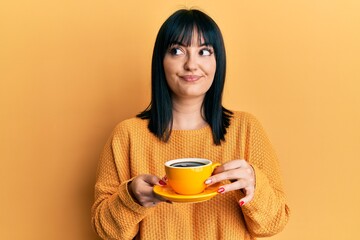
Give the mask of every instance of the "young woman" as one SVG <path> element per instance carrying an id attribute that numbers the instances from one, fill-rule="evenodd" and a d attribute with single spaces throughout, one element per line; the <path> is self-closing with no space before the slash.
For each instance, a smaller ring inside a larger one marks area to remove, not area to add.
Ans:
<path id="1" fill-rule="evenodd" d="M 172 14 L 164 23 L 158 33 L 154 47 L 152 63 L 152 96 L 150 106 L 136 117 L 123 121 L 117 125 L 105 146 L 99 164 L 95 189 L 95 200 L 92 210 L 92 223 L 98 235 L 105 239 L 228 239 L 254 239 L 258 237 L 271 236 L 281 231 L 288 221 L 289 211 L 285 201 L 277 157 L 262 127 L 255 117 L 248 113 L 227 110 L 222 105 L 222 94 L 225 80 L 226 58 L 222 35 L 216 23 L 206 14 L 198 10 L 179 10 Z M 164 162 L 173 159 L 187 157 L 205 158 L 222 164 L 205 183 L 211 186 L 217 186 L 216 190 L 219 194 L 204 202 L 173 203 L 152 191 L 155 185 L 166 186 L 166 178 L 161 178 L 164 174 Z"/>

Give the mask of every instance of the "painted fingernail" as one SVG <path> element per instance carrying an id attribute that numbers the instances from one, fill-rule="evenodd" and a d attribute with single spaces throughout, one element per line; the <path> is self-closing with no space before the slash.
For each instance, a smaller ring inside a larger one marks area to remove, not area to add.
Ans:
<path id="1" fill-rule="evenodd" d="M 212 182 L 212 180 L 211 179 L 207 179 L 205 182 L 205 184 L 211 184 Z"/>
<path id="2" fill-rule="evenodd" d="M 240 207 L 242 207 L 245 203 L 246 202 L 242 201 L 240 203 Z"/>
<path id="3" fill-rule="evenodd" d="M 166 203 L 172 204 L 174 203 L 169 200 L 166 200 Z"/>
<path id="4" fill-rule="evenodd" d="M 163 180 L 159 180 L 159 184 L 163 186 L 166 185 L 167 185 Z"/>
<path id="5" fill-rule="evenodd" d="M 220 187 L 217 192 L 220 193 L 222 193 L 226 190 L 222 187 Z"/>

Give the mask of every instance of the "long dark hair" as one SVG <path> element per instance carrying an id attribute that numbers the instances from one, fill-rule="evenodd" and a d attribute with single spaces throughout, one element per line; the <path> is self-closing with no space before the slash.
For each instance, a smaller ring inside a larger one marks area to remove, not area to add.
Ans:
<path id="1" fill-rule="evenodd" d="M 165 142 L 170 138 L 172 127 L 172 106 L 171 91 L 166 81 L 163 64 L 164 57 L 170 46 L 174 43 L 181 43 L 185 46 L 190 46 L 194 30 L 198 32 L 199 37 L 203 37 L 204 41 L 213 47 L 216 61 L 216 70 L 213 83 L 205 95 L 203 103 L 204 119 L 210 126 L 212 130 L 213 140 L 216 145 L 220 145 L 221 141 L 225 141 L 226 128 L 230 125 L 230 119 L 233 113 L 222 106 L 222 95 L 224 86 L 226 71 L 226 53 L 222 35 L 220 30 L 214 20 L 204 13 L 198 10 L 193 9 L 189 10 L 185 9 L 181 9 L 172 14 L 163 24 L 158 33 L 153 50 L 152 63 L 152 88 L 151 103 L 144 111 L 136 116 L 143 119 L 149 119 L 148 129 L 160 139 Z"/>

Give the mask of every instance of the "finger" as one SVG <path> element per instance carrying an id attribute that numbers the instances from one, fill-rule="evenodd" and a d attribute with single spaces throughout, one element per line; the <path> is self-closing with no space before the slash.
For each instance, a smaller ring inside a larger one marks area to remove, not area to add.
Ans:
<path id="1" fill-rule="evenodd" d="M 155 199 L 156 200 L 160 202 L 163 202 L 168 200 L 159 195 L 154 192 L 153 193 L 153 199 L 151 199 L 151 201 Z"/>
<path id="2" fill-rule="evenodd" d="M 161 179 L 158 177 L 154 175 L 147 175 L 144 177 L 144 181 L 150 185 L 150 186 L 159 185 L 163 186 L 166 185 L 166 182 L 165 182 Z"/>
<path id="3" fill-rule="evenodd" d="M 158 205 L 159 203 L 166 202 L 172 204 L 172 202 L 161 197 L 154 193 L 153 196 L 154 197 L 149 197 L 144 200 L 143 201 L 141 204 L 142 206 L 149 207 L 154 207 Z"/>
<path id="4" fill-rule="evenodd" d="M 212 184 L 225 180 L 229 180 L 240 179 L 245 178 L 243 179 L 248 179 L 252 178 L 251 173 L 252 172 L 247 169 L 241 168 L 237 169 L 234 169 L 223 172 L 213 175 L 206 180 L 205 183 L 206 185 Z"/>
<path id="5" fill-rule="evenodd" d="M 152 175 L 139 175 L 139 177 L 133 180 L 131 184 L 132 190 L 132 191 L 135 195 L 139 201 L 141 201 L 141 197 L 153 196 L 153 186 L 160 183 L 157 177 Z"/>
<path id="6" fill-rule="evenodd" d="M 173 204 L 173 202 L 164 198 L 160 196 L 156 195 L 156 198 L 159 200 L 156 202 L 160 203 L 165 202 L 171 204 Z"/>
<path id="7" fill-rule="evenodd" d="M 131 186 L 130 184 L 131 190 L 131 191 L 134 195 L 134 196 L 139 203 L 144 206 L 149 202 L 153 202 L 154 198 L 156 201 L 156 198 L 153 192 L 153 186 L 156 185 L 160 185 L 159 181 L 161 180 L 157 177 L 153 175 L 147 174 L 143 174 L 145 175 L 140 175 L 132 181 Z"/>
<path id="8" fill-rule="evenodd" d="M 159 203 L 166 202 L 172 204 L 172 202 L 168 200 L 167 200 L 160 196 L 154 193 L 152 187 L 147 187 L 138 198 L 139 203 L 143 206 L 146 207 L 154 207 L 158 205 Z"/>
<path id="9" fill-rule="evenodd" d="M 243 198 L 239 200 L 239 203 L 240 207 L 241 207 L 248 203 L 253 199 L 255 190 L 254 188 L 247 188 L 245 192 L 246 192 L 245 198 L 244 196 Z"/>
<path id="10" fill-rule="evenodd" d="M 169 200 L 164 199 L 160 201 L 153 201 L 152 204 L 154 206 L 158 205 L 160 203 L 164 203 L 173 204 L 173 202 Z"/>
<path id="11" fill-rule="evenodd" d="M 165 199 L 161 198 L 162 197 L 156 195 L 156 194 L 152 192 L 150 193 L 145 193 L 139 200 L 142 206 L 149 207 L 155 206 L 156 205 L 161 202 L 165 201 Z"/>
<path id="12" fill-rule="evenodd" d="M 248 186 L 248 184 L 245 180 L 241 179 L 232 183 L 224 185 L 218 188 L 218 193 L 225 193 L 231 191 L 243 189 Z"/>
<path id="13" fill-rule="evenodd" d="M 154 207 L 159 203 L 155 201 L 147 201 L 149 202 L 145 202 L 141 205 L 148 208 L 150 207 Z"/>
<path id="14" fill-rule="evenodd" d="M 222 165 L 216 168 L 213 173 L 216 174 L 230 170 L 240 168 L 245 168 L 249 166 L 248 162 L 247 161 L 242 159 L 237 159 L 239 160 L 233 160 L 229 162 L 225 163 Z"/>
<path id="15" fill-rule="evenodd" d="M 162 179 L 159 180 L 159 184 L 163 186 L 167 185 L 167 181 L 168 181 L 166 174 Z"/>

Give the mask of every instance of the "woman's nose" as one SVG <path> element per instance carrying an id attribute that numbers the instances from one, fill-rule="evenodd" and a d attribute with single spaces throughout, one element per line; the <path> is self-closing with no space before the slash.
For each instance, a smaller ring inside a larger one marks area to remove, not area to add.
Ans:
<path id="1" fill-rule="evenodd" d="M 187 70 L 196 70 L 197 66 L 198 62 L 197 64 L 197 59 L 195 55 L 193 54 L 188 54 L 186 60 L 184 64 L 184 68 Z"/>

